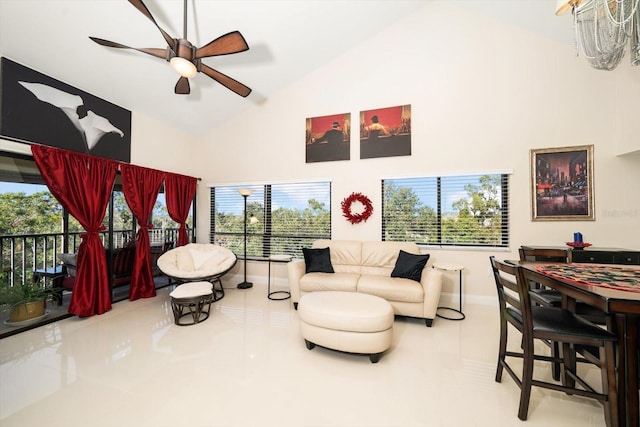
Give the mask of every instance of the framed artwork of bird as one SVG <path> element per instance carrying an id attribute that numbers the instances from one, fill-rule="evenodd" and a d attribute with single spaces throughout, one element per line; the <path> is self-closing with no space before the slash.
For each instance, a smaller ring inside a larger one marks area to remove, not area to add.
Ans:
<path id="1" fill-rule="evenodd" d="M 4 57 L 1 62 L 0 137 L 23 142 L 42 144 L 126 162 L 130 162 L 131 144 L 131 112 L 118 106 Z"/>

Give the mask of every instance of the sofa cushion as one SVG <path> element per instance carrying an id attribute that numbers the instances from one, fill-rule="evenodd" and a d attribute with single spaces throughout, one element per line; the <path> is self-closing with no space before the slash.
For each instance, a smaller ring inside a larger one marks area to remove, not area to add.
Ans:
<path id="1" fill-rule="evenodd" d="M 304 292 L 325 291 L 331 290 L 336 291 L 345 291 L 356 292 L 358 279 L 361 275 L 353 273 L 340 273 L 338 272 L 333 274 L 316 272 L 314 273 L 306 273 L 300 280 L 300 290 Z"/>
<path id="2" fill-rule="evenodd" d="M 420 254 L 420 248 L 414 243 L 404 242 L 372 241 L 362 242 L 362 260 L 361 274 L 374 274 L 389 277 L 395 266 L 398 256 L 399 251 L 402 250 L 407 253 Z"/>
<path id="3" fill-rule="evenodd" d="M 175 253 L 175 266 L 178 270 L 188 272 L 193 272 L 195 269 L 193 258 L 190 252 L 185 246 L 181 248 L 176 248 Z"/>
<path id="4" fill-rule="evenodd" d="M 422 272 L 430 256 L 429 254 L 421 255 L 407 253 L 406 251 L 400 250 L 395 266 L 391 274 L 391 277 L 407 278 L 418 282 L 421 280 Z"/>
<path id="5" fill-rule="evenodd" d="M 340 273 L 360 273 L 362 245 L 360 241 L 341 241 L 321 239 L 313 242 L 312 248 L 330 248 L 330 253 L 332 265 L 335 272 Z"/>
<path id="6" fill-rule="evenodd" d="M 318 272 L 323 273 L 334 273 L 334 270 L 332 266 L 330 253 L 330 249 L 328 247 L 324 248 L 316 248 L 318 249 L 302 248 L 305 261 L 305 272 L 308 273 Z"/>
<path id="7" fill-rule="evenodd" d="M 358 281 L 357 286 L 357 292 L 373 295 L 383 298 L 389 301 L 420 303 L 424 301 L 424 290 L 420 283 L 410 279 L 402 278 L 394 278 L 377 275 L 362 275 Z"/>

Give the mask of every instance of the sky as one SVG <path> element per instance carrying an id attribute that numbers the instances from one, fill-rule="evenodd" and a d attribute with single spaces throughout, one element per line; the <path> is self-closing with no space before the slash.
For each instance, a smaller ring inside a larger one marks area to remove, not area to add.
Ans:
<path id="1" fill-rule="evenodd" d="M 0 181 L 0 193 L 25 193 L 26 195 L 30 195 L 37 192 L 48 191 L 48 188 L 44 185 L 32 184 L 5 182 Z"/>

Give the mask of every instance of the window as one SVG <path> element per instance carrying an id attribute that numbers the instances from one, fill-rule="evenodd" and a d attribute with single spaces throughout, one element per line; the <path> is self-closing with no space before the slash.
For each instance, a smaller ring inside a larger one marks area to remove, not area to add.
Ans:
<path id="1" fill-rule="evenodd" d="M 252 193 L 247 198 L 247 257 L 265 257 L 284 254 L 302 257 L 302 247 L 309 247 L 315 239 L 331 239 L 331 215 L 330 206 L 331 186 L 330 182 L 274 184 L 246 186 L 221 186 L 211 188 L 211 211 L 210 238 L 212 243 L 227 247 L 237 254 L 244 254 L 244 201 L 238 190 L 242 188 L 252 189 Z"/>
<path id="2" fill-rule="evenodd" d="M 509 243 L 508 220 L 508 174 L 485 174 L 483 175 L 471 175 L 394 179 L 382 179 L 382 240 L 393 241 L 407 241 L 430 245 L 451 246 L 470 246 L 507 247 Z"/>

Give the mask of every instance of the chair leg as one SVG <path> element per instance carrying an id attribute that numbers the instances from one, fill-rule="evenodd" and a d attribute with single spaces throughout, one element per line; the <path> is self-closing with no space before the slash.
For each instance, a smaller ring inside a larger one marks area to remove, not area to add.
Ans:
<path id="1" fill-rule="evenodd" d="M 560 362 L 552 362 L 552 378 L 556 381 L 560 381 L 560 376 L 561 366 Z M 551 344 L 551 356 L 556 359 L 560 359 L 560 353 L 561 355 L 559 343 L 554 341 Z"/>
<path id="2" fill-rule="evenodd" d="M 524 343 L 523 370 L 521 380 L 521 392 L 518 416 L 519 419 L 525 421 L 528 416 L 528 410 L 531 392 L 533 377 L 534 356 L 533 347 L 533 343 L 529 341 Z"/>
<path id="3" fill-rule="evenodd" d="M 601 353 L 600 361 L 601 365 L 601 373 L 602 389 L 604 394 L 607 394 L 608 399 L 604 402 L 605 420 L 607 427 L 616 427 L 619 425 L 618 421 L 619 417 L 618 406 L 618 398 L 616 380 L 616 371 L 615 366 L 616 362 L 615 355 L 615 347 L 613 342 L 607 342 L 604 349 Z"/>
<path id="4" fill-rule="evenodd" d="M 506 355 L 507 341 L 507 326 L 506 321 L 501 321 L 500 332 L 499 351 L 495 379 L 496 382 L 501 382 L 502 375 L 503 371 L 503 364 L 505 360 Z"/>
<path id="5" fill-rule="evenodd" d="M 569 387 L 575 387 L 575 381 L 573 377 L 568 374 L 568 372 L 576 373 L 577 364 L 576 359 L 576 355 L 575 351 L 569 343 L 563 343 L 562 348 L 562 357 L 563 361 L 562 372 L 562 385 Z"/>

